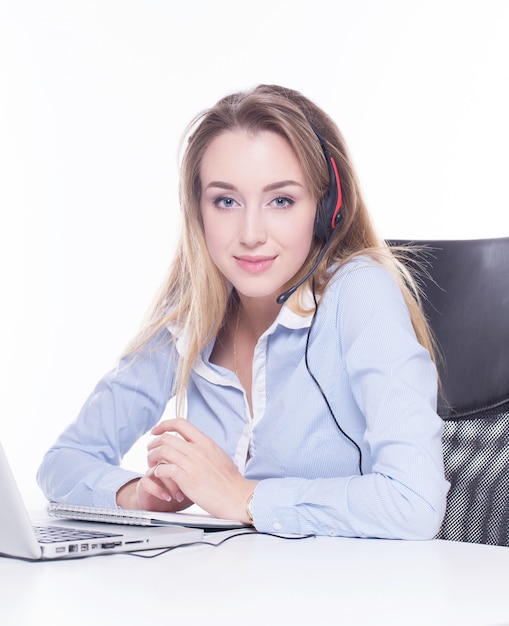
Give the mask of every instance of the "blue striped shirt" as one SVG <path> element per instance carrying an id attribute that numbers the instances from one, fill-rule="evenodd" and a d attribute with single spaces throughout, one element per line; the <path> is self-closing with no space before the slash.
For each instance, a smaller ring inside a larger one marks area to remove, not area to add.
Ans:
<path id="1" fill-rule="evenodd" d="M 310 334 L 308 348 L 309 373 L 304 357 L 312 316 L 300 316 L 284 304 L 276 320 L 260 338 L 254 351 L 251 416 L 245 392 L 233 372 L 210 362 L 211 343 L 196 362 L 190 378 L 187 397 L 187 419 L 224 448 L 244 476 L 260 481 L 255 491 L 252 506 L 256 529 L 267 532 L 390 538 L 423 539 L 434 537 L 444 514 L 448 484 L 444 477 L 441 442 L 442 422 L 436 412 L 437 374 L 428 352 L 417 342 L 401 291 L 388 272 L 370 260 L 359 258 L 339 269 L 321 300 Z M 86 402 L 77 420 L 68 427 L 45 456 L 37 477 L 48 499 L 102 507 L 114 507 L 116 490 L 137 475 L 119 466 L 122 458 L 137 439 L 159 421 L 170 398 L 178 351 L 186 349 L 182 341 L 177 342 L 177 353 L 168 345 L 169 329 L 157 337 L 157 348 L 123 359 L 115 370 L 104 377 Z M 362 474 L 358 468 L 362 456 Z"/>

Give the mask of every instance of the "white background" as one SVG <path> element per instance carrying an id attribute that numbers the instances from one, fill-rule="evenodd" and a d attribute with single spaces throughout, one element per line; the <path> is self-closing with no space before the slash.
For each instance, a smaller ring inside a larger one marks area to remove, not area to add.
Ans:
<path id="1" fill-rule="evenodd" d="M 0 0 L 0 229 L 1 305 L 0 436 L 27 500 L 41 499 L 34 477 L 43 453 L 78 410 L 100 376 L 111 367 L 138 326 L 166 272 L 174 247 L 179 220 L 177 197 L 178 145 L 183 129 L 194 115 L 226 94 L 261 82 L 278 83 L 300 90 L 328 111 L 338 123 L 349 144 L 373 218 L 382 237 L 425 238 L 477 238 L 509 235 L 508 151 L 509 141 L 509 0 L 258 0 L 248 3 L 231 0 L 43 0 Z"/>

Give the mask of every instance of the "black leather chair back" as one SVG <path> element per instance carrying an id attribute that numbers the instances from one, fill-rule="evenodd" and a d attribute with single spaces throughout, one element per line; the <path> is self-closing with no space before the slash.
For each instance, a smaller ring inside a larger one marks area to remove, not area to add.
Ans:
<path id="1" fill-rule="evenodd" d="M 438 538 L 509 546 L 509 237 L 496 239 L 437 241 L 389 241 L 390 245 L 409 246 L 408 263 L 413 270 L 418 265 L 423 269 L 416 274 L 423 293 L 423 308 L 436 339 L 442 357 L 438 365 L 442 388 L 437 411 L 444 420 L 444 455 L 447 479 L 451 482 L 446 515 Z"/>

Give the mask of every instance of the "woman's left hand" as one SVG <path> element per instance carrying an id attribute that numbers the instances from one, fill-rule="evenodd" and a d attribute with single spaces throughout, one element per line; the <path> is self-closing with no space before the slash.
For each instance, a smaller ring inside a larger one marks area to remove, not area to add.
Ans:
<path id="1" fill-rule="evenodd" d="M 246 509 L 246 504 L 257 483 L 244 478 L 237 469 L 229 456 L 213 441 L 185 419 L 178 418 L 162 421 L 151 430 L 155 437 L 149 444 L 148 462 L 150 467 L 155 467 L 154 473 L 163 484 L 167 481 L 173 481 L 187 498 L 215 517 L 249 522 Z"/>

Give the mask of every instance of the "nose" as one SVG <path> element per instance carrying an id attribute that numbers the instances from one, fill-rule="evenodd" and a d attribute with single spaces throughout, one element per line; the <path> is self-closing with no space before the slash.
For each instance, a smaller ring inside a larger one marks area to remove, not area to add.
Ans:
<path id="1" fill-rule="evenodd" d="M 263 211 L 258 207 L 250 207 L 248 206 L 243 213 L 239 237 L 241 243 L 249 247 L 254 247 L 264 243 L 267 238 L 267 230 Z"/>

